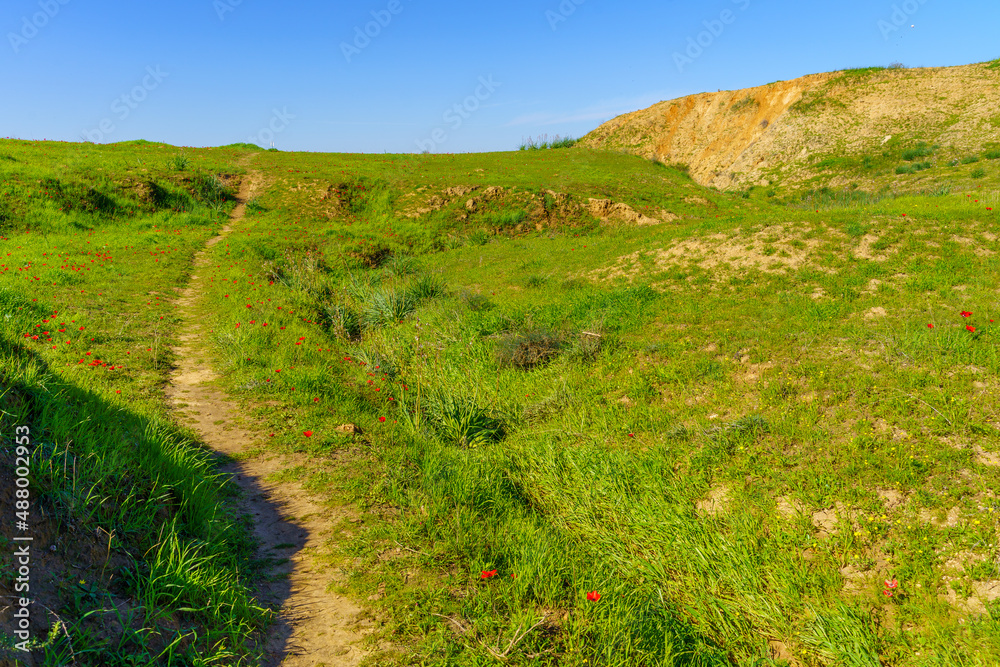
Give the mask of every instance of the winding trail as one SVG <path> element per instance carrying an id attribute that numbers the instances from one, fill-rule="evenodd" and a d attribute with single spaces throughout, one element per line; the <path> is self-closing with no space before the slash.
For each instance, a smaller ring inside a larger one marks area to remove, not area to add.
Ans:
<path id="1" fill-rule="evenodd" d="M 264 667 L 351 667 L 359 665 L 366 652 L 358 646 L 371 622 L 360 621 L 363 611 L 350 600 L 326 590 L 336 575 L 317 559 L 324 541 L 331 538 L 332 526 L 342 517 L 337 511 L 318 505 L 298 483 L 267 483 L 268 476 L 299 462 L 257 457 L 223 464 L 219 471 L 231 476 L 242 492 L 238 510 L 254 519 L 254 534 L 260 544 L 258 558 L 273 558 L 279 561 L 257 590 L 260 602 L 280 608 L 280 618 L 272 625 L 266 638 Z M 259 174 L 251 173 L 244 177 L 229 223 L 195 255 L 192 277 L 176 303 L 182 320 L 178 346 L 173 348 L 178 360 L 165 393 L 178 421 L 186 421 L 214 451 L 234 458 L 263 436 L 234 426 L 240 415 L 239 406 L 212 383 L 218 377 L 210 365 L 211 354 L 204 344 L 210 333 L 197 315 L 205 297 L 203 292 L 210 266 L 207 250 L 225 239 L 245 214 L 246 202 L 263 183 Z"/>

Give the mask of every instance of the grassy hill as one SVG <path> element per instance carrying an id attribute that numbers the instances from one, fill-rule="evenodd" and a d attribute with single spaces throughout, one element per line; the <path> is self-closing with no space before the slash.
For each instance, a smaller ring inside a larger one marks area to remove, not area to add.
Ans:
<path id="1" fill-rule="evenodd" d="M 61 574 L 42 594 L 66 625 L 37 655 L 75 655 L 80 664 L 249 665 L 271 614 L 254 603 L 252 586 L 268 569 L 253 559 L 244 521 L 231 512 L 233 489 L 212 475 L 214 460 L 163 405 L 161 390 L 178 330 L 174 289 L 184 284 L 194 252 L 216 233 L 243 178 L 259 179 L 261 191 L 232 235 L 208 251 L 214 272 L 200 318 L 210 325 L 215 366 L 261 436 L 244 455 L 308 457 L 271 481 L 302 482 L 332 507 L 351 505 L 361 517 L 338 532 L 326 557 L 378 623 L 372 665 L 887 665 L 988 665 L 1000 654 L 998 334 L 1000 229 L 995 174 L 924 194 L 783 201 L 708 188 L 696 163 L 689 173 L 639 156 L 585 147 L 477 155 L 356 155 L 262 152 L 243 147 L 194 150 L 147 143 L 105 146 L 0 141 L 1 438 L 11 457 L 15 425 L 30 425 L 37 547 L 57 546 L 45 570 Z M 15 572 L 4 548 L 0 594 L 7 595 Z"/>
<path id="2" fill-rule="evenodd" d="M 723 190 L 757 190 L 764 196 L 790 196 L 821 190 L 849 193 L 930 192 L 940 188 L 996 187 L 1000 169 L 1000 60 L 988 63 L 948 68 L 869 68 L 814 75 L 743 90 L 701 94 L 664 102 L 611 120 L 581 139 L 584 146 L 624 151 L 670 163 L 686 163 L 697 183 Z"/>

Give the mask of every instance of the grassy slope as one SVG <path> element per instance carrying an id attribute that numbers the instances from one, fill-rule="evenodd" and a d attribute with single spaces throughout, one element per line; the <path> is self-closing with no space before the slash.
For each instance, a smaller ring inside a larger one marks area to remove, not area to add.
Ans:
<path id="1" fill-rule="evenodd" d="M 996 585 L 998 420 L 996 314 L 997 194 L 976 192 L 789 209 L 699 189 L 681 173 L 626 155 L 573 150 L 467 156 L 363 156 L 261 153 L 254 160 L 270 187 L 234 236 L 213 249 L 216 270 L 208 312 L 227 386 L 248 404 L 248 418 L 275 433 L 266 449 L 311 453 L 311 465 L 286 472 L 335 503 L 357 503 L 365 512 L 329 557 L 352 574 L 350 589 L 379 608 L 385 637 L 405 650 L 374 663 L 494 665 L 498 653 L 521 665 L 802 664 L 984 665 L 1000 651 L 997 605 L 987 606 Z M 546 188 L 584 198 L 605 196 L 650 213 L 663 207 L 683 217 L 674 223 L 640 228 L 598 224 L 586 214 L 539 214 Z M 462 220 L 466 199 L 481 196 L 486 185 L 509 189 Z M 550 363 L 525 370 L 506 362 L 554 350 Z M 506 212 L 531 212 L 522 225 L 497 236 Z M 447 187 L 481 186 L 442 205 Z M 395 211 L 437 207 L 416 219 L 398 218 Z M 881 594 L 887 577 L 900 581 L 892 598 Z M 336 427 L 356 423 L 364 435 L 341 435 Z"/>
<path id="2" fill-rule="evenodd" d="M 355 574 L 354 589 L 374 596 L 386 612 L 386 636 L 407 641 L 426 664 L 487 664 L 546 612 L 547 621 L 510 650 L 515 664 L 726 664 L 783 655 L 811 664 L 952 664 L 977 664 L 1000 650 L 996 619 L 981 615 L 996 582 L 995 452 L 997 448 L 995 313 L 996 194 L 900 198 L 865 206 L 803 212 L 697 191 L 677 172 L 624 156 L 574 150 L 536 155 L 369 157 L 267 154 L 256 163 L 279 179 L 261 202 L 270 210 L 248 218 L 245 238 L 228 249 L 234 280 L 267 279 L 270 304 L 253 292 L 235 301 L 232 283 L 218 285 L 216 320 L 230 385 L 252 402 L 283 397 L 297 407 L 261 408 L 254 416 L 273 425 L 275 446 L 315 454 L 315 466 L 287 472 L 339 503 L 351 498 L 369 510 L 364 529 L 331 557 Z M 416 186 L 435 192 L 466 184 L 555 188 L 660 205 L 703 195 L 680 223 L 643 228 L 597 227 L 581 218 L 568 227 L 491 238 L 475 219 L 457 222 L 458 202 L 413 224 L 393 219 L 393 203 Z M 763 267 L 699 265 L 692 254 L 667 262 L 658 251 L 687 239 L 707 261 L 729 249 L 754 246 Z M 528 371 L 501 365 L 496 354 L 544 342 L 543 335 L 566 344 L 550 364 Z M 358 190 L 358 174 L 367 195 L 340 210 L 354 213 L 315 221 L 311 193 Z M 461 232 L 444 252 L 388 261 L 375 269 L 372 247 L 435 248 L 422 233 L 450 234 Z M 593 270 L 621 263 L 639 268 L 631 283 L 593 283 Z M 791 270 L 768 273 L 766 263 L 795 257 L 805 247 L 809 258 Z M 444 295 L 424 300 L 410 316 L 404 295 L 430 295 L 443 282 Z M 705 498 L 717 498 L 725 512 L 696 511 Z M 902 582 L 892 599 L 881 594 L 886 577 Z M 342 436 L 336 426 L 357 423 L 365 436 Z M 835 507 L 841 518 L 825 525 L 818 511 Z M 332 339 L 329 334 L 358 332 L 361 340 Z M 599 349 L 587 333 L 603 335 Z"/>
<path id="3" fill-rule="evenodd" d="M 101 665 L 164 664 L 176 665 L 249 664 L 253 655 L 245 643 L 268 617 L 249 596 L 244 573 L 252 547 L 235 517 L 220 503 L 229 492 L 213 471 L 213 462 L 164 412 L 161 388 L 170 365 L 169 344 L 174 335 L 173 290 L 184 285 L 193 254 L 216 231 L 225 202 L 191 182 L 190 175 L 232 171 L 236 150 L 193 155 L 188 172 L 169 171 L 165 163 L 177 152 L 142 143 L 105 147 L 5 141 L 0 149 L 0 354 L 0 425 L 4 447 L 5 494 L 12 493 L 14 426 L 31 428 L 31 531 L 35 555 L 30 594 L 49 611 L 35 608 L 36 658 L 47 664 Z M 13 582 L 13 524 L 4 520 L 1 587 L 9 595 Z M 59 618 L 67 632 L 45 632 Z"/>

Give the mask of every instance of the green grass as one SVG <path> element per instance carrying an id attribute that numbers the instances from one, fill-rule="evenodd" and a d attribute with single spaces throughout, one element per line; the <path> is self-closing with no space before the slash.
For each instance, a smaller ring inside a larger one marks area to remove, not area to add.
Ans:
<path id="1" fill-rule="evenodd" d="M 208 255 L 215 268 L 204 308 L 223 384 L 270 433 L 269 450 L 311 457 L 297 475 L 330 506 L 349 504 L 363 519 L 325 555 L 346 574 L 348 594 L 374 607 L 382 620 L 374 640 L 396 647 L 370 657 L 369 664 L 480 665 L 596 665 L 780 665 L 773 641 L 803 665 L 988 665 L 1000 651 L 999 609 L 956 604 L 994 585 L 1000 485 L 991 458 L 1000 448 L 996 287 L 1000 274 L 996 236 L 997 192 L 958 179 L 924 193 L 817 190 L 787 206 L 763 193 L 745 198 L 698 187 L 684 172 L 632 156 L 575 148 L 569 151 L 519 151 L 479 155 L 329 155 L 260 152 L 251 166 L 273 180 L 255 212 Z M 184 252 L 150 264 L 170 233 L 137 257 L 147 272 L 125 278 L 92 328 L 109 340 L 132 304 L 116 305 L 139 284 L 175 284 L 213 226 L 196 224 L 195 215 L 219 221 L 192 181 L 165 184 L 189 192 L 197 213 L 170 213 L 156 226 L 187 239 Z M 220 580 L 211 572 L 185 577 L 184 564 L 204 568 L 206 559 L 181 532 L 149 558 L 195 608 Z M 670 210 L 679 221 L 643 227 L 597 223 L 573 203 L 606 197 L 641 211 Z M 47 261 L 40 228 L 30 221 L 4 234 L 36 247 L 11 264 L 19 290 L 42 300 L 39 313 L 63 308 L 15 269 Z M 0 153 L 43 164 L 42 153 L 76 147 L 0 144 Z M 214 161 L 217 151 L 189 151 L 193 173 L 232 173 Z M 95 225 L 128 225 L 129 199 L 120 199 L 115 215 L 90 214 Z M 212 627 L 243 628 L 238 612 L 202 617 Z M 75 216 L 45 202 L 51 234 Z M 146 399 L 154 406 L 158 359 L 151 358 Z M 60 353 L 36 343 L 38 356 L 59 369 Z M 340 424 L 358 424 L 364 438 L 338 434 Z M 561 207 L 545 206 L 547 189 L 566 196 Z M 65 381 L 83 385 L 83 369 L 70 366 Z M 162 595 L 145 598 L 168 608 L 176 602 Z M 886 579 L 900 582 L 892 597 L 883 594 Z M 165 303 L 137 330 L 156 325 Z M 73 242 L 95 241 L 86 226 Z M 12 340 L 35 319 L 10 328 Z M 28 196 L 4 200 L 17 210 Z M 192 466 L 192 479 L 212 476 Z"/>
<path id="2" fill-rule="evenodd" d="M 30 507 L 37 551 L 53 549 L 49 561 L 35 561 L 31 591 L 53 605 L 49 616 L 36 607 L 34 634 L 40 640 L 34 653 L 40 664 L 109 665 L 132 659 L 155 665 L 251 665 L 258 656 L 248 641 L 265 626 L 272 614 L 258 605 L 251 593 L 254 544 L 228 502 L 234 491 L 216 471 L 214 459 L 165 413 L 160 390 L 170 365 L 176 315 L 172 303 L 174 287 L 184 286 L 193 254 L 214 234 L 223 218 L 206 203 L 205 183 L 217 183 L 219 174 L 239 175 L 230 151 L 199 151 L 179 170 L 173 148 L 147 143 L 101 146 L 3 141 L 1 150 L 12 159 L 0 162 L 0 196 L 7 207 L 0 234 L 0 426 L 4 463 L 13 466 L 15 453 L 30 459 Z M 0 584 L 7 588 L 12 565 L 10 548 L 0 558 Z M 15 427 L 28 427 L 32 436 L 22 449 L 14 450 Z M 56 618 L 65 630 L 49 634 Z M 118 615 L 118 631 L 107 626 Z"/>

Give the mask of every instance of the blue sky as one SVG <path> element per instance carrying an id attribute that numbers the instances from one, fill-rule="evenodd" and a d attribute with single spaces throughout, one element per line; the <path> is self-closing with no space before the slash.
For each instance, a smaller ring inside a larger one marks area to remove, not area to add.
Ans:
<path id="1" fill-rule="evenodd" d="M 747 87 L 835 69 L 902 62 L 908 67 L 957 65 L 1000 58 L 1000 3 L 933 0 L 807 2 L 783 0 L 636 1 L 584 0 L 511 0 L 487 3 L 417 0 L 364 0 L 356 2 L 249 0 L 4 0 L 0 15 L 0 91 L 0 136 L 104 143 L 144 138 L 184 146 L 209 146 L 248 141 L 287 150 L 335 152 L 458 152 L 512 150 L 530 136 L 580 136 L 616 115 L 687 94 Z"/>

